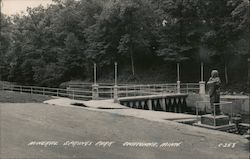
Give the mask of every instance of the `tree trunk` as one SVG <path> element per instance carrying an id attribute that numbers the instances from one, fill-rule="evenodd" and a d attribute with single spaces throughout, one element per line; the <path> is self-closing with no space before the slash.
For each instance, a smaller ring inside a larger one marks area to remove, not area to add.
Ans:
<path id="1" fill-rule="evenodd" d="M 224 69 L 225 75 L 225 83 L 228 84 L 228 71 L 227 64 L 225 64 L 225 71 Z"/>

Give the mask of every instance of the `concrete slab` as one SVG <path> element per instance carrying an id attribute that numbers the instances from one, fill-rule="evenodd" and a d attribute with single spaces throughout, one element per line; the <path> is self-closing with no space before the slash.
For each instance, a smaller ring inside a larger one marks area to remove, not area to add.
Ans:
<path id="1" fill-rule="evenodd" d="M 22 104 L 18 103 L 0 103 L 1 117 L 0 116 L 1 134 L 1 149 L 0 158 L 11 158 L 15 159 L 28 158 L 46 158 L 50 159 L 61 158 L 75 158 L 118 159 L 163 159 L 167 158 L 172 159 L 245 159 L 249 158 L 249 141 L 241 136 L 192 126 L 181 124 L 175 122 L 164 120 L 161 122 L 153 122 L 154 118 L 149 118 L 152 121 L 118 115 L 114 112 L 121 112 L 135 109 L 97 109 L 73 106 L 65 106 L 49 105 L 37 103 L 26 103 Z M 163 143 L 182 143 L 177 147 L 134 147 L 122 146 L 126 142 L 133 143 L 157 143 L 160 145 Z M 102 147 L 94 145 L 100 141 L 111 141 L 115 143 L 109 147 Z M 72 145 L 64 145 L 65 142 L 81 143 L 87 141 L 93 142 L 92 146 Z M 47 145 L 46 147 L 42 145 L 31 145 L 28 143 L 37 142 L 39 143 L 51 141 L 58 143 L 57 145 Z M 234 147 L 227 147 L 228 143 L 234 144 Z M 148 113 L 153 111 L 144 111 Z"/>
<path id="2" fill-rule="evenodd" d="M 236 127 L 235 124 L 231 124 L 225 125 L 215 126 L 203 124 L 199 122 L 200 123 L 196 123 L 193 125 L 197 126 L 210 129 L 217 130 L 228 130 Z"/>
<path id="3" fill-rule="evenodd" d="M 59 99 L 55 99 L 44 101 L 43 103 L 47 104 L 56 105 L 67 106 L 71 106 L 76 103 L 78 104 L 82 104 L 86 106 L 87 107 L 98 109 L 128 109 L 128 107 L 120 105 L 120 104 L 112 102 L 114 101 L 112 100 L 93 100 L 89 101 L 75 100 L 67 98 L 57 98 Z"/>
<path id="4" fill-rule="evenodd" d="M 161 120 L 171 120 L 190 119 L 194 119 L 198 118 L 194 115 L 185 114 L 179 113 L 168 112 L 143 110 L 141 109 L 135 109 L 131 108 L 121 105 L 118 103 L 114 103 L 113 100 L 96 100 L 86 101 L 74 100 L 66 98 L 61 98 L 57 99 L 54 99 L 43 102 L 46 104 L 56 105 L 65 106 L 73 106 L 72 103 L 80 103 L 84 104 L 87 108 L 85 109 L 95 109 L 99 110 L 100 109 L 104 109 L 101 111 L 105 111 L 122 115 L 137 117 L 146 119 Z M 106 109 L 113 109 L 111 110 L 104 110 Z"/>

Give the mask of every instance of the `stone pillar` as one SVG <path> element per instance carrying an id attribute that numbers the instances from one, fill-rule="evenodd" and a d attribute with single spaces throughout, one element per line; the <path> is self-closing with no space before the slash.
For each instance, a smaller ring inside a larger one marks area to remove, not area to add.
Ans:
<path id="1" fill-rule="evenodd" d="M 118 103 L 118 86 L 116 84 L 114 87 L 114 103 Z"/>
<path id="2" fill-rule="evenodd" d="M 201 81 L 199 83 L 199 94 L 201 95 L 205 95 L 205 87 L 204 74 L 204 65 L 202 61 L 201 66 Z"/>
<path id="3" fill-rule="evenodd" d="M 93 100 L 97 100 L 99 97 L 98 84 L 93 84 L 92 87 L 92 98 Z"/>
<path id="4" fill-rule="evenodd" d="M 201 95 L 205 95 L 205 81 L 200 81 L 199 84 L 199 94 Z"/>
<path id="5" fill-rule="evenodd" d="M 180 93 L 180 81 L 177 81 L 177 93 Z"/>

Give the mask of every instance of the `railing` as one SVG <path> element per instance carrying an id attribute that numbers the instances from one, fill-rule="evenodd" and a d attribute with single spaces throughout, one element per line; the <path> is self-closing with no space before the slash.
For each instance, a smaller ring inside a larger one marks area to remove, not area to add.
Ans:
<path id="1" fill-rule="evenodd" d="M 193 93 L 199 93 L 200 87 L 199 83 L 181 83 L 180 87 L 181 93 L 188 93 L 186 94 Z"/>
<path id="2" fill-rule="evenodd" d="M 161 84 L 143 85 L 134 85 L 118 86 L 118 97 L 138 96 L 153 95 L 163 94 L 170 93 L 176 93 L 177 89 L 176 90 L 177 86 L 175 83 L 172 83 L 168 84 Z"/>
<path id="3" fill-rule="evenodd" d="M 100 86 L 99 84 L 98 89 L 98 97 L 99 95 L 98 99 L 112 99 L 114 96 L 114 86 L 109 85 L 107 86 L 101 86 L 103 85 Z"/>
<path id="4" fill-rule="evenodd" d="M 75 99 L 83 99 L 85 100 L 92 99 L 92 91 L 80 90 L 65 89 L 55 88 L 44 87 L 30 86 L 15 85 L 11 84 L 7 84 L 1 83 L 1 90 L 10 91 L 12 91 L 24 93 L 37 94 L 53 96 L 64 97 Z"/>
<path id="5" fill-rule="evenodd" d="M 222 101 L 219 102 L 221 103 L 216 103 L 212 104 L 214 105 L 213 109 L 213 114 L 212 114 L 215 118 L 216 110 L 216 106 L 219 106 L 220 109 L 222 113 L 223 113 L 229 116 L 231 121 L 232 116 L 233 117 L 237 115 L 234 113 L 233 112 L 233 107 L 232 102 Z M 196 107 L 196 115 L 198 119 L 199 115 L 207 114 L 210 111 L 212 111 L 211 108 L 211 106 L 210 101 L 198 101 L 195 103 Z M 230 112 L 223 112 L 222 107 L 222 106 L 226 106 L 224 105 L 230 106 Z"/>
<path id="6" fill-rule="evenodd" d="M 8 83 L 0 82 L 0 89 L 4 90 L 21 92 L 35 94 L 49 95 L 51 96 L 66 97 L 74 99 L 82 99 L 87 100 L 93 98 L 93 83 L 70 84 L 67 89 L 55 88 L 44 87 L 30 86 L 15 85 Z M 154 84 L 142 85 L 122 84 L 117 87 L 118 97 L 140 96 L 151 95 L 156 95 L 172 93 L 177 93 L 177 83 L 169 83 L 167 84 Z M 110 99 L 114 98 L 114 85 L 111 83 L 98 83 L 97 89 L 98 99 Z M 180 88 L 180 93 L 199 93 L 199 83 L 181 83 Z"/>
<path id="7" fill-rule="evenodd" d="M 177 91 L 177 84 L 175 83 L 170 83 L 168 84 L 155 84 L 141 85 L 123 84 L 119 84 L 118 89 L 118 97 L 138 96 L 153 95 L 163 94 L 168 93 L 176 93 Z M 110 99 L 114 97 L 114 85 L 110 83 L 109 84 L 105 83 L 98 83 L 98 99 Z M 91 91 L 92 89 L 92 84 L 88 83 L 83 83 L 81 84 L 70 84 L 69 89 L 77 90 L 81 89 L 82 90 L 86 90 Z"/>

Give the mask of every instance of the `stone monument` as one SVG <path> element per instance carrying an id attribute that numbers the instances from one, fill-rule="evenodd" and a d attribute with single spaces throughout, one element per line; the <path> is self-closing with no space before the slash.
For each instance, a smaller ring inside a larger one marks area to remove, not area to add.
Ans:
<path id="1" fill-rule="evenodd" d="M 205 127 L 213 129 L 226 129 L 230 127 L 228 126 L 232 126 L 229 123 L 229 117 L 221 114 L 220 105 L 220 91 L 221 81 L 219 77 L 219 74 L 217 70 L 213 70 L 211 73 L 211 77 L 210 77 L 208 82 L 207 83 L 208 91 L 210 99 L 211 113 L 211 114 L 202 115 L 201 118 L 201 123 L 199 126 Z"/>
<path id="2" fill-rule="evenodd" d="M 209 92 L 210 102 L 211 110 L 212 114 L 216 115 L 220 115 L 221 111 L 220 110 L 220 91 L 221 81 L 219 77 L 218 72 L 217 70 L 213 70 L 211 73 L 211 78 L 210 76 L 208 83 L 207 81 L 207 86 L 209 91 L 207 92 Z"/>

